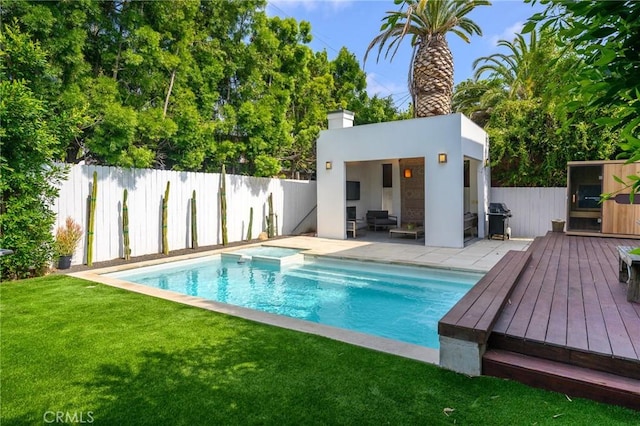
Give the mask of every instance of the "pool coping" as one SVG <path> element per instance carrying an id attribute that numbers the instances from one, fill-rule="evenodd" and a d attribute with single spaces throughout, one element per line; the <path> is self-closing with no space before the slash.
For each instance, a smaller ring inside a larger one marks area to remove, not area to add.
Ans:
<path id="1" fill-rule="evenodd" d="M 222 248 L 213 250 L 173 257 L 169 260 L 164 258 L 71 273 L 68 275 L 78 278 L 107 285 L 129 291 L 179 303 L 256 322 L 320 336 L 370 349 L 432 364 L 439 365 L 441 350 L 404 342 L 308 321 L 255 310 L 197 297 L 137 284 L 104 275 L 103 274 L 123 271 L 140 267 L 176 262 L 212 256 L 226 252 L 233 252 L 236 248 Z M 311 248 L 290 247 L 282 242 L 259 242 L 242 246 L 242 248 L 265 245 L 269 246 L 300 249 L 302 254 L 312 258 L 335 259 L 414 267 L 424 267 L 461 272 L 486 273 L 484 270 L 446 266 L 435 264 L 413 262 L 383 261 L 356 256 L 342 256 L 320 253 Z"/>

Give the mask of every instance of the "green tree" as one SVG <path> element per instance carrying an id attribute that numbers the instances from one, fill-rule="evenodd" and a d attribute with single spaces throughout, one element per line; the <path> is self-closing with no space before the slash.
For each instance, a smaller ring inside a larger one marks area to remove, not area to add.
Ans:
<path id="1" fill-rule="evenodd" d="M 457 112 L 461 112 L 481 127 L 485 127 L 495 106 L 507 97 L 504 85 L 502 79 L 467 79 L 456 86 L 452 99 L 452 111 Z"/>
<path id="2" fill-rule="evenodd" d="M 532 31 L 539 24 L 541 28 L 550 27 L 557 33 L 561 43 L 576 53 L 581 60 L 563 74 L 565 98 L 570 101 L 568 107 L 572 110 L 587 109 L 593 116 L 597 116 L 596 112 L 605 112 L 595 122 L 605 128 L 620 129 L 622 140 L 620 146 L 629 162 L 640 161 L 640 140 L 639 136 L 640 114 L 640 82 L 637 78 L 638 63 L 640 63 L 640 2 L 628 0 L 613 2 L 588 1 L 574 2 L 566 2 L 558 0 L 544 1 L 549 6 L 544 12 L 534 15 L 524 28 L 522 32 Z M 640 176 L 631 176 L 628 183 L 636 193 L 640 190 Z"/>
<path id="3" fill-rule="evenodd" d="M 540 85 L 536 85 L 536 67 L 540 67 L 541 60 L 548 59 L 549 54 L 541 50 L 547 47 L 551 47 L 548 41 L 552 37 L 546 37 L 546 33 L 539 34 L 535 31 L 530 33 L 528 44 L 522 34 L 516 34 L 514 41 L 499 40 L 497 45 L 508 49 L 509 53 L 496 53 L 489 56 L 476 59 L 472 64 L 475 71 L 474 78 L 479 79 L 484 73 L 489 73 L 491 80 L 500 80 L 504 84 L 509 99 L 529 99 L 540 94 Z"/>
<path id="4" fill-rule="evenodd" d="M 477 78 L 488 73 L 488 79 L 468 81 L 458 86 L 455 98 L 457 108 L 468 114 L 489 133 L 493 185 L 526 186 L 565 186 L 567 161 L 609 158 L 615 153 L 616 132 L 596 128 L 592 121 L 603 111 L 576 110 L 568 111 L 563 100 L 562 78 L 568 68 L 580 59 L 569 52 L 559 49 L 553 33 L 545 30 L 536 36 L 531 36 L 528 44 L 522 35 L 517 35 L 513 42 L 500 41 L 499 45 L 506 49 L 507 53 L 501 53 L 475 60 Z"/>
<path id="5" fill-rule="evenodd" d="M 0 247 L 14 250 L 14 254 L 0 258 L 0 279 L 13 279 L 41 275 L 49 267 L 53 254 L 53 238 L 51 231 L 56 216 L 50 209 L 57 194 L 56 185 L 63 176 L 63 169 L 53 161 L 62 157 L 58 136 L 71 123 L 65 123 L 31 87 L 41 90 L 56 76 L 48 66 L 45 52 L 15 25 L 5 25 L 0 35 L 0 117 L 0 231 Z"/>
<path id="6" fill-rule="evenodd" d="M 451 113 L 451 102 L 453 91 L 453 58 L 446 39 L 446 34 L 451 32 L 467 42 L 473 34 L 483 35 L 480 26 L 465 16 L 477 7 L 491 4 L 486 0 L 395 0 L 395 4 L 401 4 L 400 10 L 388 12 L 382 21 L 381 33 L 370 42 L 365 55 L 365 62 L 369 51 L 378 45 L 378 60 L 386 44 L 385 58 L 390 55 L 391 61 L 405 36 L 410 35 L 410 43 L 413 48 L 410 64 L 409 90 L 413 100 L 415 114 L 418 118 Z"/>
<path id="7" fill-rule="evenodd" d="M 19 29 L 51 54 L 45 59 L 55 78 L 33 80 L 30 89 L 58 113 L 47 122 L 54 125 L 67 162 L 199 171 L 219 171 L 224 163 L 231 172 L 263 176 L 312 174 L 315 166 L 315 140 L 320 130 L 326 127 L 326 111 L 340 107 L 354 108 L 359 120 L 386 120 L 393 116 L 390 102 L 367 97 L 366 80 L 354 56 L 345 49 L 337 61 L 328 61 L 324 52 L 314 53 L 309 47 L 311 28 L 308 22 L 266 16 L 264 0 L 231 1 L 227 0 L 154 2 L 89 0 L 48 2 L 17 0 L 2 5 L 0 17 L 5 23 L 14 20 Z"/>

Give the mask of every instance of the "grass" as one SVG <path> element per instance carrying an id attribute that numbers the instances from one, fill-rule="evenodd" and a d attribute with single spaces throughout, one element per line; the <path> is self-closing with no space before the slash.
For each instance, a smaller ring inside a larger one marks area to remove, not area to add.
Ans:
<path id="1" fill-rule="evenodd" d="M 606 425 L 638 424 L 638 412 L 580 399 L 569 400 L 565 395 L 530 388 L 513 382 L 485 377 L 470 378 L 429 365 L 319 337 L 255 323 L 65 276 L 50 277 L 0 284 L 1 404 L 0 420 L 3 425 L 42 424 L 46 412 L 61 412 L 92 417 L 93 424 L 296 424 L 377 424 Z"/>

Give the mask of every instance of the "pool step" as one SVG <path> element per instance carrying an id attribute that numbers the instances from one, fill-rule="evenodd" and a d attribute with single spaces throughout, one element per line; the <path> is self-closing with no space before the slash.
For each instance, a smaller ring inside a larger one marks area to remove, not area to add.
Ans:
<path id="1" fill-rule="evenodd" d="M 563 393 L 570 397 L 581 397 L 640 410 L 640 380 L 585 368 L 554 361 L 503 350 L 492 349 L 487 351 L 483 357 L 483 375 L 511 379 L 531 386 Z"/>

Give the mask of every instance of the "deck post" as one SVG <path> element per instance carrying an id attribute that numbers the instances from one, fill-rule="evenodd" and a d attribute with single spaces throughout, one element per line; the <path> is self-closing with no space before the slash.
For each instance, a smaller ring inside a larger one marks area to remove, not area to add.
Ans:
<path id="1" fill-rule="evenodd" d="M 439 337 L 440 345 L 440 366 L 453 371 L 471 376 L 480 376 L 482 373 L 482 358 L 486 350 L 486 344 L 477 343 L 477 342 L 458 339 L 440 335 Z"/>

